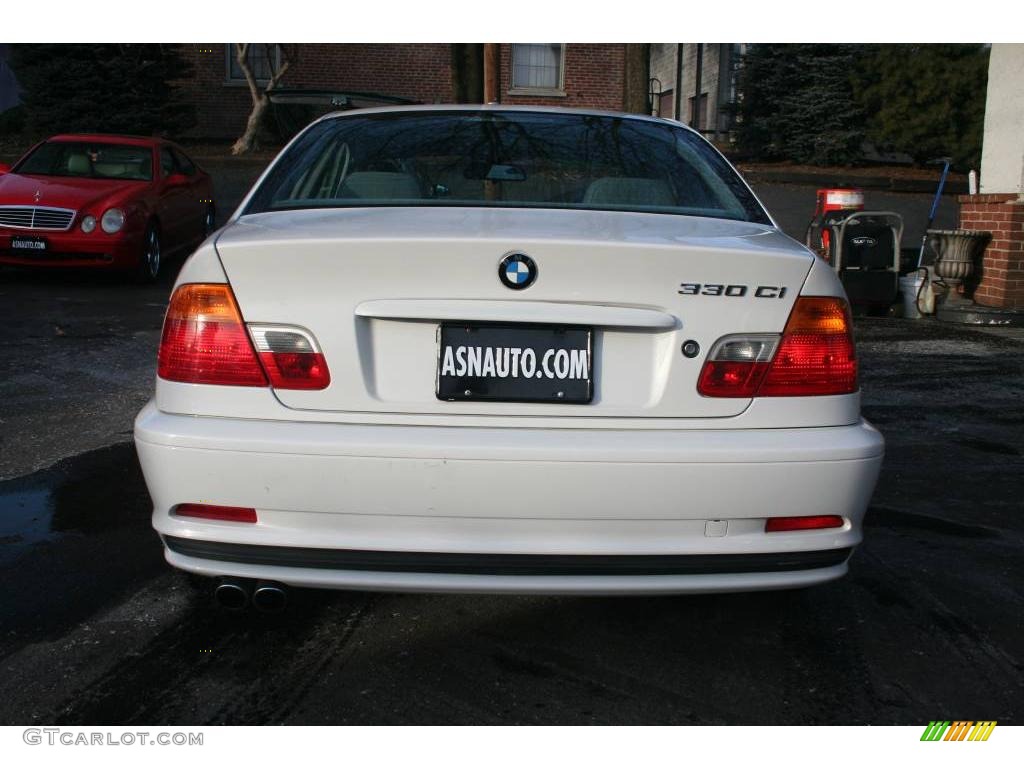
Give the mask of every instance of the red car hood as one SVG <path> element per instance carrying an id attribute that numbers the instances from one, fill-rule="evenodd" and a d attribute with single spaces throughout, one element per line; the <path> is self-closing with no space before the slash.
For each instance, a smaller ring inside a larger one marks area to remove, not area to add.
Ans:
<path id="1" fill-rule="evenodd" d="M 103 213 L 99 209 L 123 202 L 146 187 L 149 182 L 67 177 L 24 175 L 9 173 L 0 175 L 0 205 L 34 205 L 82 210 L 91 209 L 96 213 Z"/>

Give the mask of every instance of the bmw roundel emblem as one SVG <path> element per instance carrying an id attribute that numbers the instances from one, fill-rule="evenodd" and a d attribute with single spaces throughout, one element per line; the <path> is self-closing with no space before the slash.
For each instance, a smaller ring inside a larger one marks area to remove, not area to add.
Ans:
<path id="1" fill-rule="evenodd" d="M 528 255 L 513 252 L 505 256 L 500 262 L 498 272 L 501 282 L 510 289 L 519 290 L 527 288 L 536 280 L 538 272 L 535 262 Z"/>

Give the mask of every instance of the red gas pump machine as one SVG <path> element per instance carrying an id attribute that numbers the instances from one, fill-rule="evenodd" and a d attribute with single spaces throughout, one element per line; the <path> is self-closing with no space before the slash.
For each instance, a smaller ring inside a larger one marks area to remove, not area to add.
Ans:
<path id="1" fill-rule="evenodd" d="M 843 284 L 852 305 L 876 311 L 886 311 L 897 298 L 900 246 L 903 229 L 902 217 L 896 213 L 884 211 L 865 211 L 864 196 L 862 190 L 846 188 L 818 189 L 815 213 L 806 231 L 804 244 L 832 266 Z"/>

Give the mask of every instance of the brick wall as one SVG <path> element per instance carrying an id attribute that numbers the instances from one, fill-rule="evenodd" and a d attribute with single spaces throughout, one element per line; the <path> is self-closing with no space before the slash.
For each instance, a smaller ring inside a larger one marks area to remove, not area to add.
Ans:
<path id="1" fill-rule="evenodd" d="M 500 99 L 503 104 L 531 104 L 570 107 L 583 107 L 619 111 L 623 109 L 624 93 L 625 44 L 575 44 L 569 43 L 565 50 L 564 96 L 524 95 L 514 95 L 509 93 L 511 86 L 511 44 L 502 44 L 500 52 Z"/>
<path id="2" fill-rule="evenodd" d="M 303 44 L 298 46 L 298 55 L 283 79 L 282 87 L 371 92 L 403 97 L 424 103 L 451 102 L 452 87 L 450 46 L 446 44 Z M 223 42 L 188 45 L 185 52 L 194 66 L 194 76 L 180 85 L 197 108 L 198 125 L 191 133 L 196 138 L 235 138 L 242 133 L 252 103 L 245 82 L 228 83 L 226 46 Z"/>
<path id="3" fill-rule="evenodd" d="M 453 98 L 450 44 L 301 44 L 297 56 L 282 82 L 282 87 L 368 92 L 404 97 L 422 103 L 450 103 Z M 501 102 L 512 104 L 533 104 L 618 110 L 623 109 L 625 48 L 624 44 L 567 44 L 565 57 L 564 96 L 510 95 L 511 45 L 504 43 L 501 47 Z M 180 86 L 197 108 L 197 127 L 190 132 L 192 138 L 235 139 L 242 133 L 252 104 L 245 82 L 227 82 L 227 46 L 223 42 L 188 45 L 184 52 L 194 66 L 194 75 Z"/>
<path id="4" fill-rule="evenodd" d="M 992 238 L 984 253 L 980 269 L 964 286 L 968 295 L 973 291 L 973 298 L 979 304 L 991 307 L 1024 309 L 1024 201 L 1014 194 L 959 195 L 960 211 L 960 228 L 992 232 Z"/>

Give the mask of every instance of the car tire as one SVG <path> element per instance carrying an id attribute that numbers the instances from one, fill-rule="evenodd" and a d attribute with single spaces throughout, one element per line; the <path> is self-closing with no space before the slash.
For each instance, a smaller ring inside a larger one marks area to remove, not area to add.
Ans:
<path id="1" fill-rule="evenodd" d="M 158 230 L 155 224 L 149 224 L 145 234 L 137 268 L 137 277 L 140 282 L 146 284 L 155 283 L 159 278 L 163 260 L 162 255 L 162 247 Z"/>

